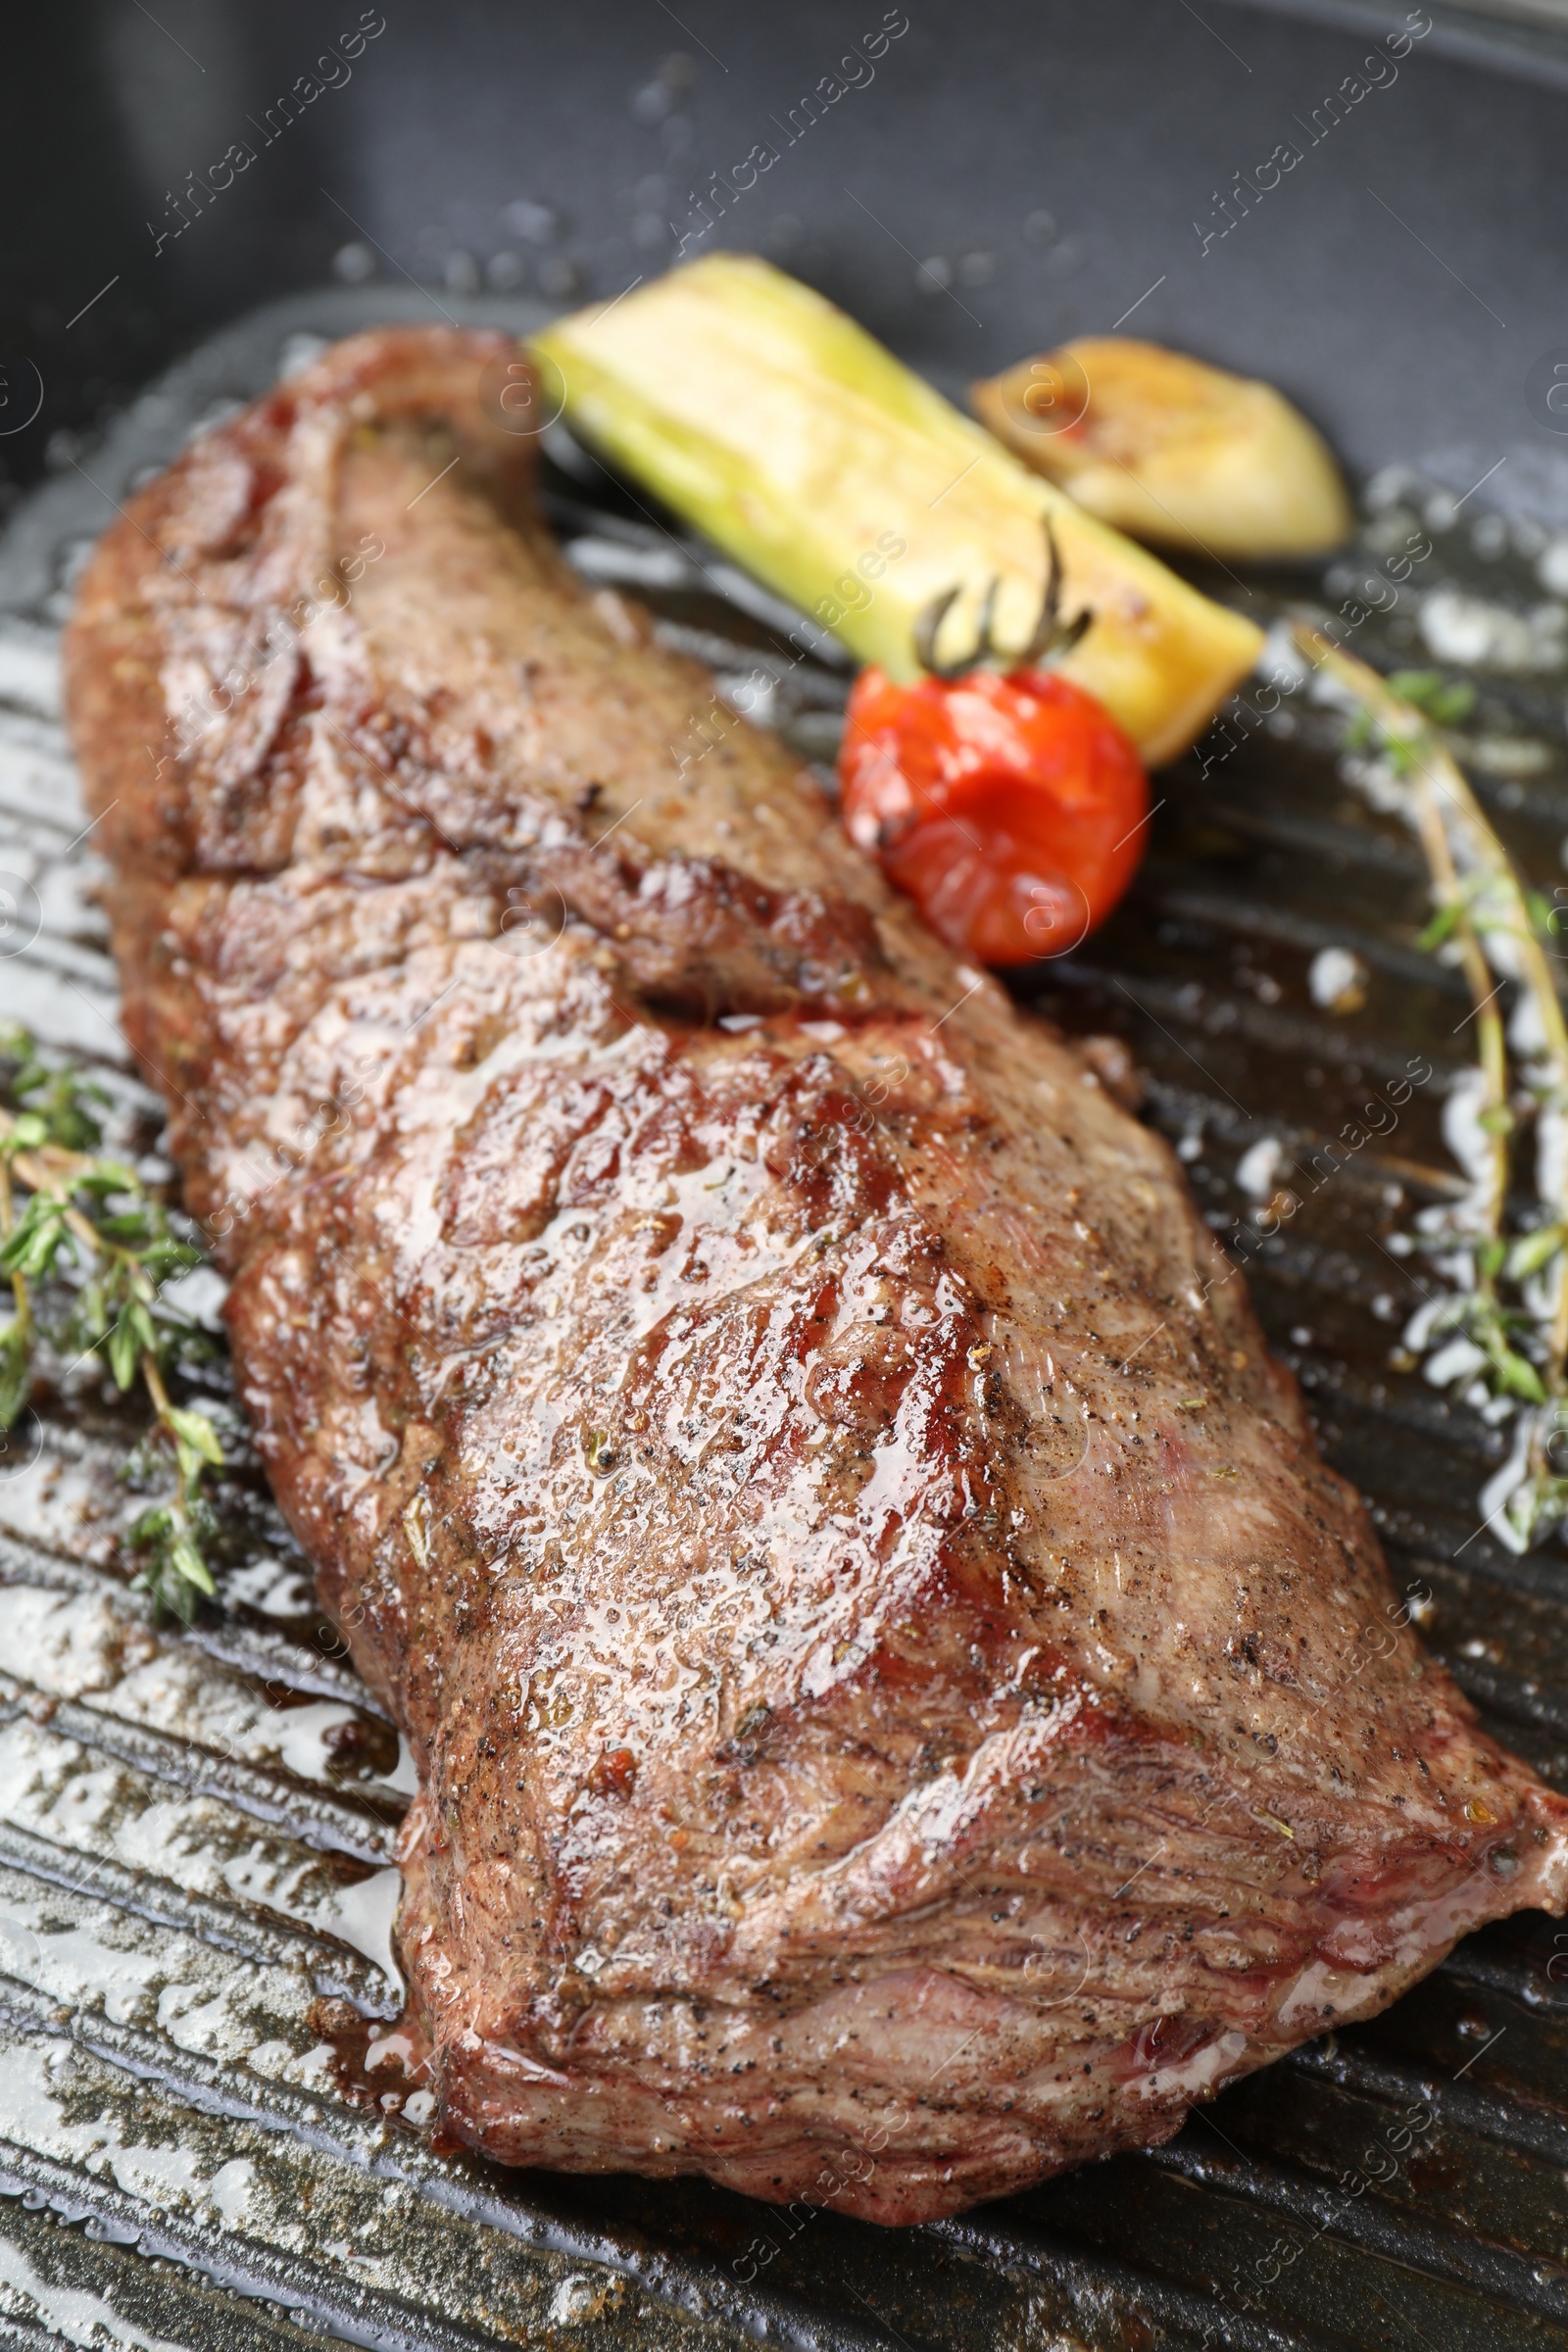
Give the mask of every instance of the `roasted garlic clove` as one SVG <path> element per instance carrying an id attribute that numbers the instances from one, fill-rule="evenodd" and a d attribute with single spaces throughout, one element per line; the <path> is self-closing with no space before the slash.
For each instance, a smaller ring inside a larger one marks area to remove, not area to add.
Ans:
<path id="1" fill-rule="evenodd" d="M 1089 514 L 1143 541 L 1229 558 L 1280 560 L 1322 554 L 1341 544 L 1352 528 L 1352 513 L 1337 464 L 1320 435 L 1276 389 L 1132 337 L 1084 337 L 973 385 L 970 398 L 978 416 L 1025 464 L 1069 493 Z"/>

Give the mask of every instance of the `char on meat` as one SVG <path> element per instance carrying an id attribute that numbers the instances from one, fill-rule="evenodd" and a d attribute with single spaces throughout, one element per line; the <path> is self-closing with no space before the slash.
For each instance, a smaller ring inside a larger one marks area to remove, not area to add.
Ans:
<path id="1" fill-rule="evenodd" d="M 1409 1630 L 1361 1503 L 1331 1470 L 1165 1146 L 1128 1114 L 1083 1055 L 939 944 L 842 837 L 816 782 L 616 596 L 575 584 L 532 509 L 532 444 L 486 414 L 479 379 L 510 346 L 487 334 L 400 327 L 354 338 L 197 443 L 109 529 L 84 575 L 68 647 L 74 735 L 116 875 L 111 905 L 130 1038 L 165 1097 L 187 1198 L 227 1268 L 236 1372 L 271 1482 L 359 1665 L 410 1738 L 420 1786 L 403 1839 L 399 1941 L 448 2132 L 518 2165 L 704 2174 L 738 2188 L 903 2223 L 947 2214 L 1095 2155 L 1165 2139 L 1195 2101 L 1318 2033 L 1380 2009 L 1478 1922 L 1568 1898 L 1568 1808 L 1489 1737 Z"/>

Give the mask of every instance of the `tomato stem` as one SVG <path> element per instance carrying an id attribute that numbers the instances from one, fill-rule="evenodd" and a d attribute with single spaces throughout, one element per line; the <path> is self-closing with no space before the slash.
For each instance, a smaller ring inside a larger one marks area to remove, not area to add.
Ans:
<path id="1" fill-rule="evenodd" d="M 983 666 L 1007 672 L 1048 665 L 1065 658 L 1082 639 L 1094 620 L 1094 610 L 1086 608 L 1064 624 L 1060 617 L 1061 565 L 1050 513 L 1042 515 L 1046 554 L 1041 608 L 1027 644 L 1009 654 L 997 646 L 994 634 L 995 612 L 1001 585 L 1000 577 L 993 574 L 981 603 L 973 648 L 966 656 L 946 662 L 937 655 L 936 640 L 946 618 L 963 591 L 958 583 L 935 595 L 918 614 L 912 631 L 916 659 L 927 673 L 951 683 Z"/>

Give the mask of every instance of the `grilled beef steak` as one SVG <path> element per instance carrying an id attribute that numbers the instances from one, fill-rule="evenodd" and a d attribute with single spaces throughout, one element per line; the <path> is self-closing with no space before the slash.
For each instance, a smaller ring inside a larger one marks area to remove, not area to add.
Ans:
<path id="1" fill-rule="evenodd" d="M 419 1763 L 399 1936 L 451 2131 L 515 2164 L 703 2173 L 741 2188 L 902 2222 L 949 2213 L 1085 2158 L 1168 2136 L 1194 2100 L 1325 2028 L 1379 2010 L 1476 1923 L 1568 1895 L 1568 1808 L 1494 1743 L 1409 1634 L 1363 1509 L 1331 1471 L 1164 1146 L 1122 1110 L 1082 1056 L 941 947 L 843 841 L 814 783 L 614 597 L 578 588 L 529 512 L 530 446 L 488 418 L 479 380 L 511 348 L 486 335 L 403 329 L 357 337 L 191 448 L 108 534 L 84 576 L 69 648 L 74 737 L 117 874 L 112 909 L 131 1037 L 166 1100 L 188 1199 L 228 1267 L 238 1378 L 273 1485 L 361 1668 L 406 1729 Z"/>

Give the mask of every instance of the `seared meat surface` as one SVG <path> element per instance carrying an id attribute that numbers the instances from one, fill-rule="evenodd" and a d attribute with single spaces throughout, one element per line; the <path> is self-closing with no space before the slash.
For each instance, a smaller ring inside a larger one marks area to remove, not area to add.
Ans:
<path id="1" fill-rule="evenodd" d="M 626 605 L 575 586 L 529 511 L 528 444 L 488 421 L 478 384 L 501 339 L 423 328 L 359 336 L 193 447 L 106 536 L 85 575 L 69 644 L 74 736 L 117 876 L 112 908 L 131 1037 L 166 1099 L 189 1205 L 218 1238 L 241 1389 L 275 1489 L 358 1663 L 411 1738 L 421 1785 L 406 1833 L 400 1940 L 449 2130 L 507 2162 L 706 2174 L 740 2188 L 903 2222 L 948 2213 L 1091 2156 L 1167 2137 L 1195 2099 L 1325 2029 L 1381 2008 L 1478 1922 L 1568 1896 L 1568 1808 L 1494 1743 L 1410 1634 L 1357 1497 L 1329 1470 L 1173 1160 L 1073 1050 L 938 944 L 841 837 L 812 779 L 740 720 L 690 756 L 712 681 L 661 649 Z"/>

